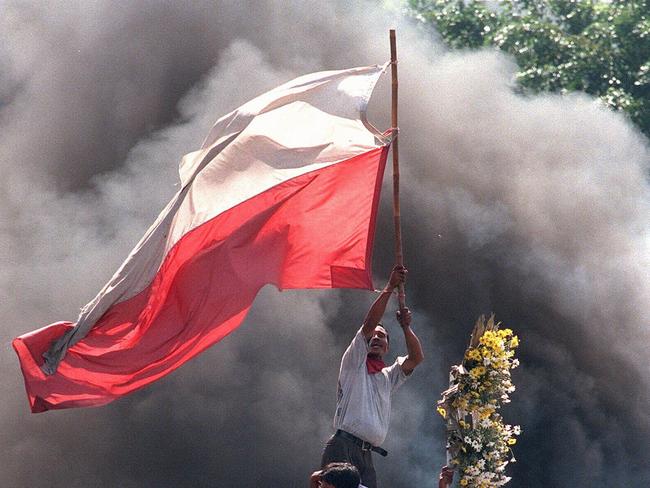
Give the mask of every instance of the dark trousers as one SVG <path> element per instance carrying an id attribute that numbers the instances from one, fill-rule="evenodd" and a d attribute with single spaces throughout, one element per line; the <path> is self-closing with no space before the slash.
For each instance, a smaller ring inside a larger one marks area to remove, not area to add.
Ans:
<path id="1" fill-rule="evenodd" d="M 371 451 L 364 451 L 360 447 L 350 440 L 339 437 L 332 436 L 327 442 L 324 449 L 321 462 L 321 469 L 331 462 L 347 462 L 355 466 L 359 470 L 361 478 L 361 483 L 368 488 L 377 488 L 376 474 L 371 455 Z"/>

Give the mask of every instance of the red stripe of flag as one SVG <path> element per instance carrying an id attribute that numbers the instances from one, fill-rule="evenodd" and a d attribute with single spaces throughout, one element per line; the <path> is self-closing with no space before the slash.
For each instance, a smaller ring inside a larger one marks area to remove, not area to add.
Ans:
<path id="1" fill-rule="evenodd" d="M 371 256 L 375 219 L 388 147 L 380 147 L 338 163 L 290 179 L 239 204 L 187 233 L 171 249 L 150 285 L 136 296 L 112 306 L 82 340 L 70 348 L 55 374 L 47 376 L 41 370 L 42 354 L 72 323 L 60 322 L 21 336 L 12 342 L 19 357 L 32 412 L 74 407 L 102 405 L 138 389 L 171 372 L 234 330 L 242 323 L 258 291 L 266 284 L 275 284 L 279 289 L 344 287 L 371 289 Z"/>

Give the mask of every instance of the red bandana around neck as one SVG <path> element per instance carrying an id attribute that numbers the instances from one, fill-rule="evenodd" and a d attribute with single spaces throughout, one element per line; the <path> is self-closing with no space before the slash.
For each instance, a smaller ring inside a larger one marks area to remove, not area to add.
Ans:
<path id="1" fill-rule="evenodd" d="M 374 374 L 379 373 L 385 366 L 385 362 L 380 358 L 367 356 L 366 363 L 368 374 Z"/>

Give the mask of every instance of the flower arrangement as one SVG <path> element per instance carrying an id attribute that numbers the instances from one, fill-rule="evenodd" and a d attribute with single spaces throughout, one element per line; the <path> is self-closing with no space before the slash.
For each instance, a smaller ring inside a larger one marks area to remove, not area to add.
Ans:
<path id="1" fill-rule="evenodd" d="M 507 463 L 515 461 L 511 448 L 516 442 L 516 436 L 521 433 L 520 427 L 505 424 L 498 411 L 503 403 L 510 403 L 509 394 L 516 390 L 509 372 L 520 364 L 514 355 L 519 343 L 518 338 L 510 329 L 501 329 L 493 315 L 487 320 L 482 315 L 476 323 L 462 363 L 452 367 L 450 375 L 450 388 L 443 393 L 437 407 L 438 412 L 447 422 L 448 464 L 459 472 L 460 486 L 470 488 L 491 488 L 505 485 L 511 478 L 504 474 Z"/>

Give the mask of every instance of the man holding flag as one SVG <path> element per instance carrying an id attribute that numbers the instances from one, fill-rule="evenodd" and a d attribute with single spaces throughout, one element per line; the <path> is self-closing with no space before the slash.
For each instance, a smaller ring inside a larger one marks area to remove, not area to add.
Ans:
<path id="1" fill-rule="evenodd" d="M 389 335 L 380 322 L 394 289 L 405 282 L 407 271 L 403 266 L 394 266 L 388 283 L 371 307 L 362 325 L 342 357 L 338 382 L 336 411 L 334 421 L 336 432 L 328 441 L 324 449 L 321 465 L 325 466 L 333 462 L 348 462 L 356 466 L 360 473 L 362 483 L 369 488 L 377 488 L 376 475 L 371 455 L 372 450 L 385 457 L 388 453 L 379 446 L 384 442 L 389 426 L 392 394 L 396 391 L 424 358 L 421 343 L 411 328 L 411 313 L 407 307 L 397 312 L 397 318 L 403 331 L 408 353 L 406 357 L 398 357 L 392 365 L 386 366 L 382 360 L 389 348 Z"/>

